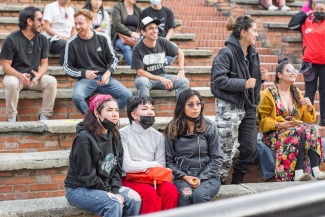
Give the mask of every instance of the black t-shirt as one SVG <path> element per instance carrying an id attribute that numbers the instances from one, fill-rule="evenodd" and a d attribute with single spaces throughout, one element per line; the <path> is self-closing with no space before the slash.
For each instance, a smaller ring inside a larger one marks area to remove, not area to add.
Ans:
<path id="1" fill-rule="evenodd" d="M 163 7 L 159 10 L 156 10 L 151 7 L 147 7 L 149 8 L 144 9 L 141 16 L 142 17 L 141 20 L 146 17 L 148 16 L 154 19 L 156 18 L 160 20 L 161 22 L 162 23 L 158 26 L 159 32 L 159 36 L 166 37 L 168 30 L 176 27 L 176 24 L 174 19 L 174 15 L 172 11 L 169 8 Z M 142 22 L 141 25 L 140 29 L 142 29 L 142 24 L 143 26 Z"/>
<path id="2" fill-rule="evenodd" d="M 48 58 L 48 42 L 45 36 L 41 34 L 37 34 L 30 40 L 27 39 L 19 29 L 6 37 L 5 41 L 4 41 L 0 55 L 0 59 L 12 60 L 12 67 L 19 72 L 24 73 L 31 73 L 31 70 L 37 71 L 39 67 L 41 59 L 45 59 Z"/>
<path id="3" fill-rule="evenodd" d="M 128 15 L 127 18 L 125 25 L 128 28 L 133 32 L 136 32 L 137 31 L 138 23 L 139 25 L 139 20 L 136 14 L 135 13 L 134 11 L 133 15 Z"/>
<path id="4" fill-rule="evenodd" d="M 178 52 L 178 47 L 173 43 L 163 37 L 158 37 L 155 48 L 150 48 L 145 45 L 142 40 L 137 43 L 133 48 L 132 59 L 131 69 L 137 70 L 139 69 L 143 69 L 148 72 L 155 75 L 162 74 L 166 74 L 164 66 L 165 56 L 176 56 Z"/>

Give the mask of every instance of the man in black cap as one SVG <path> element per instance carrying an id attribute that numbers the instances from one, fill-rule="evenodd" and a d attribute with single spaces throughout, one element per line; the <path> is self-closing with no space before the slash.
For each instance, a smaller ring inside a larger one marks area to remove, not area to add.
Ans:
<path id="1" fill-rule="evenodd" d="M 135 84 L 138 90 L 138 95 L 144 95 L 149 96 L 149 90 L 154 89 L 173 90 L 177 90 L 177 97 L 181 92 L 189 87 L 189 82 L 187 78 L 185 78 L 184 63 L 184 54 L 182 50 L 165 38 L 158 36 L 158 25 L 162 22 L 158 19 L 153 19 L 150 17 L 146 17 L 142 19 L 142 27 L 141 32 L 144 37 L 144 39 L 138 42 L 133 49 L 131 69 L 136 70 Z M 177 56 L 179 66 L 177 75 L 167 75 L 164 65 L 166 55 L 167 56 Z"/>

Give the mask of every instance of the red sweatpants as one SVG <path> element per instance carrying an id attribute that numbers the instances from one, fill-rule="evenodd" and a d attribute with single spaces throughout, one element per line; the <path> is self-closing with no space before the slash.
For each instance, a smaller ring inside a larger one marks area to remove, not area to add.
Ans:
<path id="1" fill-rule="evenodd" d="M 128 187 L 134 190 L 141 196 L 142 200 L 142 204 L 140 214 L 150 213 L 163 210 L 170 209 L 177 207 L 179 198 L 179 193 L 175 185 L 170 182 L 166 182 L 158 186 L 156 191 L 152 185 L 146 184 L 126 181 L 123 177 L 122 180 L 122 186 Z"/>

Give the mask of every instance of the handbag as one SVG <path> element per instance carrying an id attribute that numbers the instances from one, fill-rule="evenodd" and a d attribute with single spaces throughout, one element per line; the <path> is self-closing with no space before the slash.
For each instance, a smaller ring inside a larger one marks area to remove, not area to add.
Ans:
<path id="1" fill-rule="evenodd" d="M 119 38 L 120 38 L 121 42 L 124 44 L 128 45 L 132 47 L 136 44 L 136 41 L 135 41 L 130 37 L 126 35 L 120 34 L 122 33 L 117 33 Z"/>
<path id="2" fill-rule="evenodd" d="M 133 173 L 126 173 L 126 180 L 129 181 L 137 182 L 142 183 L 153 185 L 156 189 L 156 186 L 165 182 L 172 182 L 172 170 L 168 168 L 160 167 L 151 167 L 149 168 L 143 172 Z"/>

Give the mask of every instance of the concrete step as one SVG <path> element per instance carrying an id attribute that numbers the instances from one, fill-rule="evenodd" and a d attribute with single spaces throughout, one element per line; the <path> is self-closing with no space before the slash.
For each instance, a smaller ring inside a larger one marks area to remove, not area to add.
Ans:
<path id="1" fill-rule="evenodd" d="M 266 10 L 261 4 L 259 0 L 248 0 L 250 1 L 242 0 L 233 0 L 229 1 L 233 4 L 236 4 L 242 8 L 248 9 L 263 10 L 261 9 Z M 300 10 L 303 5 L 306 2 L 298 2 L 294 1 L 296 2 L 290 2 L 285 5 L 289 6 L 291 9 L 292 10 Z"/>
<path id="2" fill-rule="evenodd" d="M 287 36 L 283 36 L 282 38 L 281 36 L 281 40 L 282 42 L 295 43 L 302 43 L 302 39 L 301 36 L 289 37 L 290 36 L 285 37 Z M 298 48 L 301 49 L 301 48 L 302 47 Z"/>
<path id="3" fill-rule="evenodd" d="M 257 48 L 258 51 L 260 55 L 270 55 L 274 54 L 276 55 L 281 54 L 281 49 L 277 49 L 263 48 Z M 209 49 L 209 48 L 211 49 L 213 53 L 217 54 L 222 48 L 223 47 L 216 47 L 212 48 L 208 47 L 198 47 L 198 49 Z"/>
<path id="4" fill-rule="evenodd" d="M 266 28 L 276 29 L 280 29 L 281 32 L 281 29 L 289 29 L 288 27 L 288 23 L 278 22 L 263 22 L 263 27 Z"/>
<path id="5" fill-rule="evenodd" d="M 271 22 L 284 22 L 289 23 L 289 22 L 294 14 L 298 13 L 300 11 L 276 11 L 258 10 L 250 10 L 245 12 L 246 15 L 250 15 L 256 22 L 257 24 L 262 23 L 266 21 Z"/>

